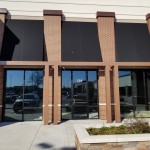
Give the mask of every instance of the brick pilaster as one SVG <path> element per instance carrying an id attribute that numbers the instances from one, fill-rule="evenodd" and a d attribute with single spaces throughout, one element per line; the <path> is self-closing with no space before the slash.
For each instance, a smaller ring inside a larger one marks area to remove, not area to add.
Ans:
<path id="1" fill-rule="evenodd" d="M 43 84 L 44 82 L 43 87 L 43 117 L 44 125 L 47 125 L 49 122 L 49 105 L 48 107 L 49 103 L 49 65 L 45 65 L 44 77 L 44 81 Z"/>
<path id="2" fill-rule="evenodd" d="M 61 122 L 61 68 L 59 68 L 58 73 L 58 90 L 57 88 L 58 96 L 58 122 Z"/>
<path id="3" fill-rule="evenodd" d="M 53 115 L 53 122 L 55 125 L 58 124 L 59 120 L 59 100 L 60 102 L 59 97 L 59 92 L 58 94 L 60 85 L 59 83 L 59 79 L 60 81 L 59 76 L 59 70 L 58 65 L 55 65 L 54 68 L 54 100 Z"/>
<path id="4" fill-rule="evenodd" d="M 61 21 L 62 11 L 60 10 L 44 10 L 44 32 L 45 48 L 45 54 L 44 59 L 50 61 L 61 61 Z"/>
<path id="5" fill-rule="evenodd" d="M 109 65 L 110 63 L 110 66 L 112 62 L 115 62 L 115 34 L 114 25 L 115 13 L 113 12 L 97 12 L 97 19 L 98 33 L 100 46 L 102 57 L 102 61 L 107 63 Z M 99 86 L 99 92 L 103 91 L 104 94 L 105 92 L 106 97 L 105 98 L 106 106 L 105 113 L 104 112 L 104 108 L 101 108 L 102 106 L 104 107 L 104 105 L 100 105 L 100 117 L 101 117 L 101 113 L 104 114 L 107 114 L 106 117 L 102 117 L 103 119 L 107 119 L 107 120 L 109 123 L 112 119 L 112 114 L 111 116 L 112 111 L 111 102 L 113 101 L 114 97 L 113 98 L 114 94 L 110 92 L 113 91 L 109 89 L 113 87 L 113 74 L 108 71 L 108 67 L 109 68 L 107 65 L 107 73 L 110 77 L 110 81 L 108 78 L 106 83 L 106 73 L 105 71 L 105 76 L 100 75 L 99 78 L 105 78 L 105 82 L 103 81 L 99 82 L 99 84 L 105 85 L 106 89 L 105 91 L 103 90 L 103 86 Z M 108 100 L 110 94 L 111 101 L 109 98 Z M 102 97 L 100 96 L 99 98 L 101 99 Z M 100 99 L 99 101 L 101 101 Z M 105 70 L 106 72 L 106 69 Z M 104 83 L 101 83 L 102 82 Z M 108 86 L 110 87 L 107 87 Z"/>
<path id="6" fill-rule="evenodd" d="M 99 116 L 101 120 L 105 120 L 107 119 L 106 112 L 106 86 L 105 81 L 106 83 L 105 73 L 105 69 L 106 68 L 103 67 L 99 68 L 98 79 L 98 87 L 99 91 L 98 89 L 99 101 Z"/>
<path id="7" fill-rule="evenodd" d="M 114 23 L 115 13 L 113 12 L 97 12 L 97 18 L 98 32 L 99 40 L 102 56 L 102 61 L 105 62 L 114 62 L 115 60 L 115 38 Z"/>
<path id="8" fill-rule="evenodd" d="M 3 82 L 4 76 L 4 71 L 3 66 L 0 66 L 0 122 L 2 120 L 2 116 L 3 102 L 3 84 L 4 80 Z"/>
<path id="9" fill-rule="evenodd" d="M 62 11 L 60 10 L 45 10 L 43 11 L 44 17 L 44 37 L 45 45 L 44 60 L 49 61 L 61 62 L 61 23 Z M 48 101 L 48 117 L 50 122 L 53 121 L 55 125 L 56 124 L 60 121 L 61 111 L 61 76 L 59 75 L 58 66 L 57 67 L 55 66 L 53 71 L 51 70 L 50 69 L 50 74 L 48 82 L 49 82 L 49 90 L 47 91 L 49 96 Z"/>
<path id="10" fill-rule="evenodd" d="M 146 15 L 146 17 L 148 28 L 150 34 L 150 13 Z"/>
<path id="11" fill-rule="evenodd" d="M 54 73 L 54 68 L 50 67 L 49 73 L 48 86 L 49 90 L 48 91 L 48 96 L 49 94 L 48 99 L 48 115 L 49 121 L 48 119 L 49 123 L 52 123 L 53 117 L 53 94 L 54 80 L 53 81 Z"/>
<path id="12" fill-rule="evenodd" d="M 5 22 L 7 11 L 8 10 L 4 9 L 0 8 L 0 50 L 1 50 L 3 39 L 4 32 Z"/>
<path id="13" fill-rule="evenodd" d="M 3 39 L 5 24 L 5 20 L 7 12 L 7 10 L 3 8 L 4 9 L 0 8 L 0 51 L 1 51 Z M 0 66 L 0 122 L 2 120 L 2 116 L 3 102 L 3 82 L 4 74 L 3 76 L 4 71 L 3 66 Z"/>

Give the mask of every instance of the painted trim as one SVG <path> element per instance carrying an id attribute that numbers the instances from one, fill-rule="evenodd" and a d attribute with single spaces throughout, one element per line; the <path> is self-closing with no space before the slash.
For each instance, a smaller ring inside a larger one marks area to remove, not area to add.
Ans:
<path id="1" fill-rule="evenodd" d="M 10 19 L 21 20 L 44 20 L 44 17 L 42 16 L 30 16 L 16 15 L 12 15 L 12 16 L 8 14 L 7 16 L 6 14 L 6 19 Z"/>
<path id="2" fill-rule="evenodd" d="M 44 16 L 33 16 L 17 15 L 11 15 L 7 14 L 6 17 L 6 19 L 10 19 L 23 20 L 44 20 Z M 79 17 L 81 18 L 77 17 L 62 17 L 62 21 L 66 21 L 79 22 L 97 22 L 97 19 L 95 18 L 85 18 Z M 146 18 L 145 20 L 143 19 L 116 19 L 115 17 L 115 22 L 130 23 L 146 23 Z"/>
<path id="3" fill-rule="evenodd" d="M 112 107 L 113 106 L 117 105 L 115 103 L 111 103 Z"/>
<path id="4" fill-rule="evenodd" d="M 99 106 L 106 106 L 106 103 L 99 103 Z"/>

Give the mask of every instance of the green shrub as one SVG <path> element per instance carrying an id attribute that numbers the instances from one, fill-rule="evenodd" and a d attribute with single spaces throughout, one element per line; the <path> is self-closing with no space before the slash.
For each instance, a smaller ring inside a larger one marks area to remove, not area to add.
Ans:
<path id="1" fill-rule="evenodd" d="M 147 122 L 143 122 L 142 120 L 136 120 L 136 121 L 129 124 L 118 126 L 119 127 L 113 126 L 109 127 L 93 128 L 88 128 L 87 131 L 90 135 L 106 135 L 121 134 L 135 134 L 150 133 L 150 127 Z"/>

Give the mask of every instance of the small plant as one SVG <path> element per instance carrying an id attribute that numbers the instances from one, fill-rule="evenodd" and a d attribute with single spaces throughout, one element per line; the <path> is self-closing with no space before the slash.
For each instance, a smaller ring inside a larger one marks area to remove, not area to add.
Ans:
<path id="1" fill-rule="evenodd" d="M 136 120 L 132 122 L 125 125 L 117 126 L 119 127 L 115 126 L 108 127 L 94 128 L 88 128 L 87 131 L 90 135 L 106 135 L 121 134 L 135 134 L 150 133 L 150 127 L 148 123 L 140 119 L 134 119 Z"/>

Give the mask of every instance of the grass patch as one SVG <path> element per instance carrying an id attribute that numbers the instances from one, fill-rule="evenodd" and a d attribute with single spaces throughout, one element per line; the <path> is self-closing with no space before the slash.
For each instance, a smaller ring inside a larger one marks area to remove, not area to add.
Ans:
<path id="1" fill-rule="evenodd" d="M 88 128 L 87 131 L 89 134 L 90 135 L 107 135 L 122 134 L 137 134 L 150 133 L 150 127 L 148 123 L 146 122 L 144 122 L 140 120 L 137 121 L 129 124 L 118 126 L 119 127 L 113 126 L 109 127 L 93 128 Z"/>

